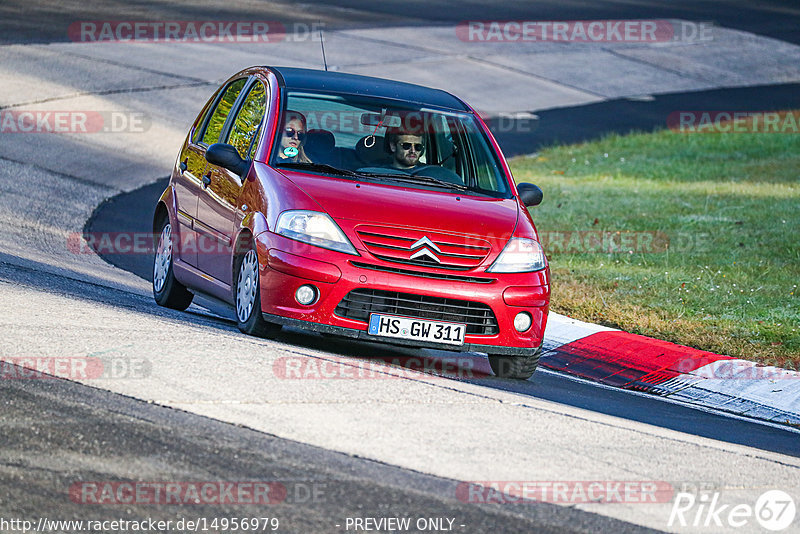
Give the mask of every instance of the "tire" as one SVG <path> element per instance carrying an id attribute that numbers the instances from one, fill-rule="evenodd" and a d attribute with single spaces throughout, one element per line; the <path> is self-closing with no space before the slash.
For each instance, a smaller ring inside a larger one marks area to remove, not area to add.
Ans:
<path id="1" fill-rule="evenodd" d="M 168 217 L 161 222 L 154 255 L 153 278 L 153 293 L 156 303 L 161 306 L 182 311 L 189 307 L 193 299 L 193 294 L 183 285 L 175 279 L 173 269 L 173 256 L 172 229 Z"/>
<path id="2" fill-rule="evenodd" d="M 236 284 L 234 292 L 234 303 L 236 310 L 238 328 L 245 334 L 265 338 L 274 338 L 279 332 L 282 326 L 264 321 L 261 311 L 259 268 L 257 253 L 253 244 L 246 253 L 238 258 L 236 264 Z"/>
<path id="3" fill-rule="evenodd" d="M 501 378 L 507 378 L 527 380 L 533 375 L 537 367 L 541 353 L 541 345 L 534 354 L 525 356 L 489 355 L 489 359 L 490 365 L 495 375 Z"/>

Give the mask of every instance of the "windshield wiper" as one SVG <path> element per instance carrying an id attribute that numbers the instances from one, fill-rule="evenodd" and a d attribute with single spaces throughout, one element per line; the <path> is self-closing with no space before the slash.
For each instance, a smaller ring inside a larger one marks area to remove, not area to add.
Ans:
<path id="1" fill-rule="evenodd" d="M 316 171 L 345 176 L 361 178 L 363 175 L 358 173 L 326 164 L 319 163 L 297 162 L 285 162 L 276 164 L 276 167 L 283 167 L 301 170 L 307 170 Z"/>
<path id="2" fill-rule="evenodd" d="M 370 177 L 377 177 L 390 179 L 408 183 L 427 184 L 453 189 L 461 191 L 466 191 L 470 190 L 467 186 L 437 179 L 429 176 L 421 175 L 414 175 L 402 173 L 380 173 L 366 172 L 360 174 Z"/>

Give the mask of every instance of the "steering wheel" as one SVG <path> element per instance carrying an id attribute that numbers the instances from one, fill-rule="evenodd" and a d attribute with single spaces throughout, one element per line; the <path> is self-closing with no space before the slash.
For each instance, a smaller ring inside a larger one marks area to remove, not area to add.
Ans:
<path id="1" fill-rule="evenodd" d="M 464 185 L 464 182 L 460 176 L 452 170 L 436 165 L 425 165 L 410 172 L 411 175 L 419 175 L 426 176 L 443 181 L 460 185 Z"/>

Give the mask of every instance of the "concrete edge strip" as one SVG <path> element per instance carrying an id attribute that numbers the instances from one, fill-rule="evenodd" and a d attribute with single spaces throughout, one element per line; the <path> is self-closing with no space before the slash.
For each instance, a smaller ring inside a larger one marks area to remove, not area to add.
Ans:
<path id="1" fill-rule="evenodd" d="M 690 404 L 782 424 L 800 425 L 800 373 L 788 370 L 700 350 L 577 320 L 550 312 L 540 363 L 542 367 L 619 388 L 654 394 Z"/>

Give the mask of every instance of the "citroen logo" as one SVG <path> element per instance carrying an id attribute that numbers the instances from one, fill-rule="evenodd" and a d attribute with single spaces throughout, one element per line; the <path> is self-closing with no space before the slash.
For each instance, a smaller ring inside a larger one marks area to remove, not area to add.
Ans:
<path id="1" fill-rule="evenodd" d="M 429 249 L 432 249 L 440 253 L 442 253 L 438 246 L 434 243 L 426 236 L 424 236 L 410 246 L 410 250 L 413 250 L 422 247 L 411 255 L 409 259 L 413 260 L 425 256 L 439 263 L 442 261 Z"/>

